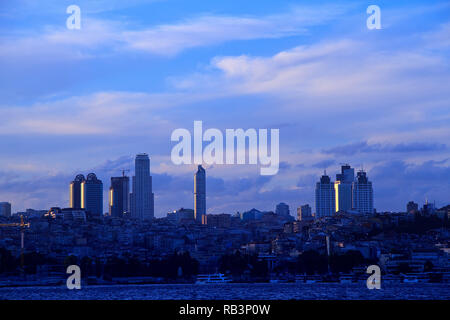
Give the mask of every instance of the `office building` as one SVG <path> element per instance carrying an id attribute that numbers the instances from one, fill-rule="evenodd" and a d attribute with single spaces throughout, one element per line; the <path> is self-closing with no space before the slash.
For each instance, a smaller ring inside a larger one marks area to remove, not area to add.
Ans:
<path id="1" fill-rule="evenodd" d="M 275 211 L 277 215 L 288 216 L 290 215 L 290 212 L 289 205 L 286 205 L 288 204 L 282 202 L 276 205 L 276 209 Z"/>
<path id="2" fill-rule="evenodd" d="M 11 204 L 8 202 L 0 202 L 0 216 L 6 217 L 10 217 L 11 215 Z"/>
<path id="3" fill-rule="evenodd" d="M 103 215 L 103 185 L 102 181 L 98 179 L 94 173 L 87 174 L 86 180 L 81 183 L 81 208 L 90 213 L 98 216 Z"/>
<path id="4" fill-rule="evenodd" d="M 327 176 L 326 171 L 322 177 L 321 177 L 319 182 L 316 183 L 315 195 L 315 199 L 316 211 L 315 217 L 318 218 L 329 216 L 333 216 L 336 212 L 335 207 L 335 192 L 334 185 L 331 181 L 329 176 Z"/>
<path id="5" fill-rule="evenodd" d="M 109 215 L 113 217 L 118 217 L 122 218 L 122 217 L 126 216 L 129 211 L 129 177 L 124 175 L 121 177 L 111 177 L 111 185 L 109 191 Z"/>
<path id="6" fill-rule="evenodd" d="M 85 179 L 84 175 L 80 174 L 78 174 L 75 178 L 70 184 L 69 189 L 69 207 L 72 208 L 78 208 L 76 209 L 82 208 L 81 199 L 82 198 L 81 191 L 81 185 L 85 180 Z"/>
<path id="7" fill-rule="evenodd" d="M 360 213 L 364 213 L 371 214 L 374 212 L 373 201 L 373 193 L 372 182 L 369 181 L 365 171 L 361 170 L 357 173 L 356 179 L 353 183 L 352 191 L 353 209 Z"/>
<path id="8" fill-rule="evenodd" d="M 303 205 L 297 208 L 297 220 L 300 221 L 306 221 L 311 220 L 313 219 L 311 207 L 307 204 L 305 205 Z"/>
<path id="9" fill-rule="evenodd" d="M 204 168 L 200 164 L 197 171 L 194 176 L 194 213 L 195 219 L 198 223 L 202 223 L 202 216 L 206 214 L 206 173 Z"/>
<path id="10" fill-rule="evenodd" d="M 354 181 L 354 168 L 352 168 L 347 164 L 341 166 L 341 173 L 336 175 L 336 180 L 334 184 L 335 192 L 335 208 L 336 212 L 340 211 L 345 212 L 352 209 L 352 185 Z"/>
<path id="11" fill-rule="evenodd" d="M 135 159 L 135 175 L 132 179 L 132 193 L 130 196 L 131 212 L 131 216 L 136 219 L 143 220 L 154 219 L 154 195 L 152 191 L 152 178 L 150 174 L 150 159 L 146 153 L 142 153 L 137 155 Z"/>

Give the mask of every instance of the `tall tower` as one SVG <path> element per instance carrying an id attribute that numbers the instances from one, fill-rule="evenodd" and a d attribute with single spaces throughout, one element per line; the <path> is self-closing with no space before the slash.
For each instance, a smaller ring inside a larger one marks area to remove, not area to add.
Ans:
<path id="1" fill-rule="evenodd" d="M 335 191 L 333 183 L 331 181 L 329 176 L 326 176 L 326 171 L 322 177 L 321 177 L 319 182 L 316 183 L 315 196 L 316 213 L 315 217 L 319 218 L 326 216 L 333 216 L 336 211 L 335 208 Z"/>
<path id="2" fill-rule="evenodd" d="M 202 223 L 202 216 L 206 214 L 206 173 L 204 168 L 200 164 L 197 171 L 194 176 L 194 216 L 196 221 Z"/>
<path id="3" fill-rule="evenodd" d="M 115 217 L 122 217 L 129 212 L 129 177 L 124 175 L 121 177 L 111 177 L 111 186 L 109 192 L 109 215 Z"/>
<path id="4" fill-rule="evenodd" d="M 150 175 L 150 159 L 146 153 L 142 153 L 137 155 L 135 159 L 135 176 L 132 177 L 132 194 L 130 195 L 131 209 L 131 215 L 133 218 L 142 220 L 147 219 L 154 219 L 154 195 L 152 191 L 152 178 Z"/>
<path id="5" fill-rule="evenodd" d="M 78 208 L 78 209 L 82 208 L 81 199 L 81 185 L 85 180 L 85 179 L 84 175 L 80 174 L 79 173 L 71 183 L 70 182 L 69 189 L 69 207 L 72 208 Z"/>
<path id="6" fill-rule="evenodd" d="M 103 215 L 103 185 L 102 181 L 98 179 L 94 173 L 87 174 L 86 180 L 81 183 L 81 208 L 82 208 L 94 215 Z"/>
<path id="7" fill-rule="evenodd" d="M 353 184 L 353 209 L 361 213 L 366 213 L 371 214 L 374 212 L 373 203 L 373 193 L 372 182 L 369 181 L 365 171 L 361 170 L 357 173 L 357 177 Z"/>
<path id="8" fill-rule="evenodd" d="M 336 180 L 334 184 L 335 190 L 335 199 L 336 203 L 335 206 L 336 212 L 341 211 L 346 211 L 352 209 L 352 184 L 354 181 L 354 168 L 352 168 L 347 164 L 341 166 L 341 173 L 336 175 Z"/>

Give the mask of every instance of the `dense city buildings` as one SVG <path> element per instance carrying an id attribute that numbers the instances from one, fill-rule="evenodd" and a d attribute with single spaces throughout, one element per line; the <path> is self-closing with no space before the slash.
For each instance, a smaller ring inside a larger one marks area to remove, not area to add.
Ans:
<path id="1" fill-rule="evenodd" d="M 109 215 L 115 217 L 123 217 L 127 215 L 129 211 L 129 197 L 130 199 L 129 190 L 129 178 L 124 174 L 120 177 L 111 177 L 111 185 L 109 191 Z"/>
<path id="2" fill-rule="evenodd" d="M 128 215 L 129 178 L 124 175 L 111 178 L 109 214 L 101 215 L 103 183 L 92 173 L 85 178 L 79 174 L 71 184 L 71 208 L 52 207 L 48 210 L 28 209 L 10 216 L 10 203 L 0 203 L 0 254 L 8 254 L 13 262 L 4 272 L 19 274 L 18 263 L 21 250 L 20 230 L 16 226 L 26 223 L 24 253 L 40 259 L 25 259 L 26 263 L 41 264 L 27 269 L 30 274 L 39 274 L 38 279 L 54 279 L 56 267 L 62 276 L 66 276 L 63 266 L 69 261 L 83 264 L 89 279 L 95 283 L 111 283 L 122 277 L 143 277 L 144 281 L 172 283 L 178 277 L 169 270 L 179 270 L 179 265 L 167 267 L 181 256 L 197 267 L 189 274 L 221 272 L 226 273 L 236 281 L 265 282 L 282 277 L 304 279 L 309 275 L 325 281 L 332 274 L 337 278 L 344 273 L 353 277 L 367 277 L 362 267 L 371 264 L 378 264 L 384 273 L 395 279 L 402 279 L 403 275 L 422 277 L 422 281 L 450 282 L 450 234 L 449 229 L 450 205 L 438 209 L 434 203 L 426 201 L 420 211 L 417 203 L 410 201 L 406 207 L 406 212 L 376 212 L 373 208 L 373 190 L 365 172 L 360 170 L 351 185 L 352 208 L 336 211 L 336 206 L 348 205 L 348 190 L 338 187 L 352 181 L 353 169 L 346 165 L 341 167 L 341 173 L 336 176 L 337 185 L 325 173 L 316 185 L 316 214 L 307 203 L 298 207 L 296 220 L 290 215 L 289 206 L 282 202 L 276 205 L 275 212 L 252 209 L 239 213 L 206 214 L 206 171 L 199 165 L 194 177 L 194 209 L 181 208 L 170 212 L 163 218 L 147 219 L 153 216 L 153 199 L 148 155 L 141 154 L 136 157 L 136 175 L 133 179 L 133 193 L 141 197 L 131 196 L 133 216 Z M 227 266 L 227 261 L 243 261 L 242 270 L 233 273 Z M 312 259 L 305 270 L 305 259 Z M 133 268 L 122 268 L 118 266 L 133 266 Z M 182 273 L 188 269 L 184 264 Z M 76 206 L 78 200 L 81 208 Z"/>
<path id="3" fill-rule="evenodd" d="M 336 212 L 341 211 L 345 212 L 352 209 L 352 184 L 354 181 L 354 169 L 350 167 L 350 165 L 346 164 L 341 166 L 341 173 L 336 175 L 336 180 L 334 184 L 335 188 L 335 202 L 336 200 L 335 208 Z"/>
<path id="4" fill-rule="evenodd" d="M 172 222 L 176 224 L 190 224 L 195 222 L 194 215 L 194 210 L 192 209 L 181 208 L 168 213 L 167 214 L 167 219 Z"/>
<path id="5" fill-rule="evenodd" d="M 203 216 L 202 220 L 202 224 L 204 225 L 208 225 L 209 227 L 222 228 L 229 228 L 231 225 L 231 215 L 229 214 L 208 214 Z"/>
<path id="6" fill-rule="evenodd" d="M 85 181 L 85 179 L 84 175 L 80 174 L 79 173 L 71 183 L 70 182 L 69 189 L 69 207 L 74 208 L 82 208 L 82 202 L 81 204 L 82 194 L 81 184 Z"/>
<path id="7" fill-rule="evenodd" d="M 6 217 L 10 217 L 11 215 L 11 204 L 8 202 L 0 202 L 0 216 Z"/>
<path id="8" fill-rule="evenodd" d="M 285 202 L 284 204 L 283 202 L 276 205 L 276 211 L 275 209 L 276 214 L 280 215 L 289 216 L 290 216 L 290 211 L 289 207 Z"/>
<path id="9" fill-rule="evenodd" d="M 373 193 L 372 182 L 369 181 L 365 171 L 361 170 L 357 173 L 356 179 L 353 183 L 353 200 L 352 198 L 353 204 L 353 209 L 360 213 L 367 214 L 371 214 L 374 212 L 373 197 Z"/>
<path id="10" fill-rule="evenodd" d="M 152 191 L 152 178 L 150 174 L 150 159 L 146 153 L 142 153 L 137 155 L 135 159 L 135 175 L 132 179 L 132 193 L 130 197 L 131 209 L 131 216 L 136 219 L 143 220 L 154 219 L 154 195 Z"/>
<path id="11" fill-rule="evenodd" d="M 200 223 L 202 222 L 202 216 L 206 214 L 206 173 L 204 168 L 200 164 L 197 171 L 194 176 L 194 212 L 195 220 Z"/>
<path id="12" fill-rule="evenodd" d="M 90 173 L 82 183 L 81 181 L 81 208 L 93 215 L 101 216 L 104 214 L 103 209 L 103 185 L 102 181 L 98 179 L 95 173 Z"/>
<path id="13" fill-rule="evenodd" d="M 318 218 L 332 216 L 336 213 L 335 206 L 335 190 L 334 185 L 330 179 L 330 177 L 326 175 L 326 171 L 322 177 L 321 177 L 319 182 L 316 183 L 315 196 L 316 213 L 315 217 Z"/>

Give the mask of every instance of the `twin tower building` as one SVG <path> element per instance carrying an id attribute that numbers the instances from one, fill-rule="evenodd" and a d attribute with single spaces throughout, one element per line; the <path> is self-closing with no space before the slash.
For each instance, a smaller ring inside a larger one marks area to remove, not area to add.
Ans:
<path id="1" fill-rule="evenodd" d="M 332 216 L 337 212 L 347 212 L 352 211 L 364 214 L 371 214 L 374 212 L 373 199 L 373 189 L 372 184 L 368 179 L 366 172 L 360 170 L 355 178 L 354 168 L 352 168 L 348 164 L 341 166 L 341 173 L 337 174 L 335 182 L 331 181 L 330 177 L 324 174 L 317 183 L 315 193 L 316 217 Z"/>
<path id="2" fill-rule="evenodd" d="M 112 177 L 109 192 L 109 215 L 116 217 L 130 216 L 141 220 L 154 218 L 154 194 L 152 191 L 152 178 L 150 174 L 150 160 L 147 154 L 138 154 L 135 159 L 135 176 L 132 177 L 132 193 L 129 192 L 129 177 L 123 172 L 122 177 Z M 102 181 L 98 179 L 94 173 L 89 173 L 86 178 L 80 174 L 70 183 L 70 192 L 69 207 L 74 208 L 83 209 L 89 212 L 93 215 L 103 215 L 103 185 Z"/>

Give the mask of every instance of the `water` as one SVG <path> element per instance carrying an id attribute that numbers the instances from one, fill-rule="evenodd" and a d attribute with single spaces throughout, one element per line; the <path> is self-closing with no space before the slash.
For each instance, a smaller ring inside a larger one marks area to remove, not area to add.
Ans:
<path id="1" fill-rule="evenodd" d="M 437 299 L 450 300 L 450 284 L 386 284 L 379 290 L 368 290 L 364 283 L 350 284 L 317 283 L 313 284 L 291 283 L 264 283 L 262 284 L 211 284 L 206 285 L 182 284 L 165 285 L 161 284 L 137 285 L 86 286 L 79 290 L 68 290 L 65 286 L 55 287 L 30 287 L 0 288 L 0 299 L 11 299 L 20 300 L 24 299 L 37 300 L 47 299 L 66 300 L 116 300 L 143 300 L 173 300 L 185 299 L 192 300 L 249 300 L 253 300 L 324 299 L 350 300 L 359 299 L 372 300 L 415 299 Z"/>

